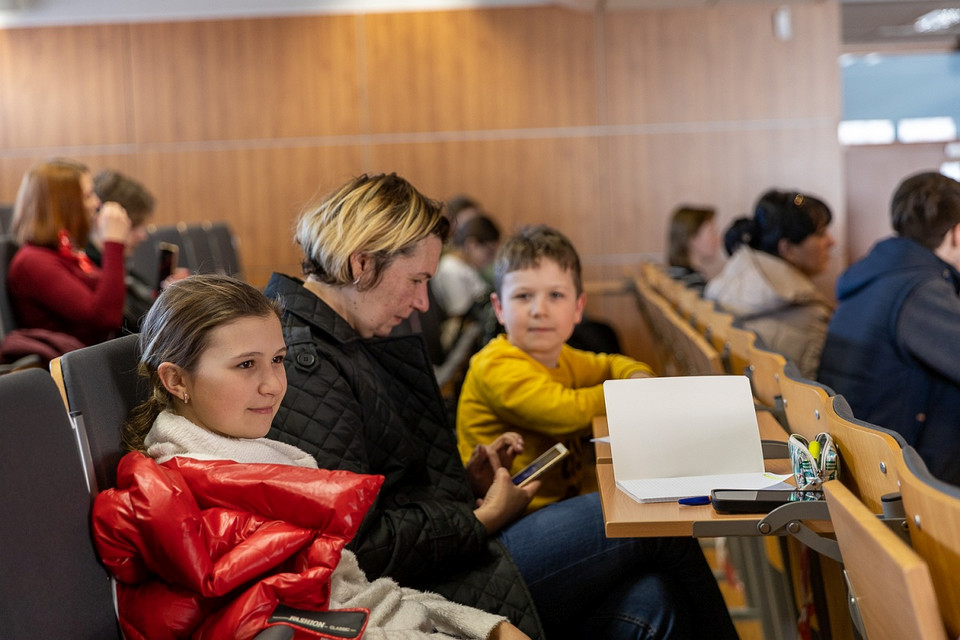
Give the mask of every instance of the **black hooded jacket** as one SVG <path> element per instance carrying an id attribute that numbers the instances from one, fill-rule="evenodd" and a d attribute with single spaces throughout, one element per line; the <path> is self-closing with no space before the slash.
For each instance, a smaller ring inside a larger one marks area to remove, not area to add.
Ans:
<path id="1" fill-rule="evenodd" d="M 960 296 L 960 273 L 919 243 L 900 236 L 878 242 L 867 256 L 850 267 L 837 282 L 838 305 L 830 323 L 817 379 L 845 397 L 857 418 L 899 432 L 907 442 L 916 448 L 935 477 L 960 485 Z"/>

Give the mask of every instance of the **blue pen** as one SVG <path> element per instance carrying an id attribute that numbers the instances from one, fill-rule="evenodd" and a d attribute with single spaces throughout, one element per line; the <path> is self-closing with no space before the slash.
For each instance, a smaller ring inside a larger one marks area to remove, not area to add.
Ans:
<path id="1" fill-rule="evenodd" d="M 711 499 L 710 496 L 698 496 L 694 497 L 682 498 L 678 500 L 678 504 L 688 506 L 693 506 L 706 505 L 711 503 Z"/>

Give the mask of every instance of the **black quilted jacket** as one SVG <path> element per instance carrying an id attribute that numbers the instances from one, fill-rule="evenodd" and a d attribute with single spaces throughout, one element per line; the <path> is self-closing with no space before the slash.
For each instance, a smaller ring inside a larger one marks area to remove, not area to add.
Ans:
<path id="1" fill-rule="evenodd" d="M 289 349 L 285 363 L 289 388 L 268 436 L 301 448 L 315 456 L 320 467 L 384 475 L 386 479 L 379 496 L 350 546 L 368 577 L 390 576 L 404 586 L 437 592 L 454 601 L 506 616 L 533 639 L 543 636 L 530 594 L 515 564 L 498 541 L 489 537 L 473 513 L 476 504 L 456 448 L 455 433 L 447 422 L 443 403 L 420 335 L 364 340 L 337 314 L 295 279 L 274 273 L 266 290 L 268 296 L 281 299 L 285 308 L 282 328 Z"/>

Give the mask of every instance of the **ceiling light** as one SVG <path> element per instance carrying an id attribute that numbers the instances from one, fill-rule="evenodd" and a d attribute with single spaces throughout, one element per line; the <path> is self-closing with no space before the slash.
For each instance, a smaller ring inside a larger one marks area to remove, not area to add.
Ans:
<path id="1" fill-rule="evenodd" d="M 919 33 L 926 33 L 946 30 L 960 24 L 960 8 L 949 8 L 931 11 L 919 17 L 914 24 L 914 30 Z"/>

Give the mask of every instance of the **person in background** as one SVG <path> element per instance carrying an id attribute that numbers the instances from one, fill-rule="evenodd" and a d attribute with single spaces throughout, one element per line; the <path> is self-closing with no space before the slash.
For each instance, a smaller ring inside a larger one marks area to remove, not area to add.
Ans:
<path id="1" fill-rule="evenodd" d="M 446 201 L 444 205 L 443 214 L 449 220 L 450 226 L 450 235 L 453 236 L 459 227 L 474 217 L 483 213 L 482 207 L 476 199 L 466 194 L 459 194 Z"/>
<path id="2" fill-rule="evenodd" d="M 438 203 L 422 195 L 408 182 L 394 174 L 357 177 L 302 211 L 295 236 L 303 251 L 305 281 L 274 273 L 265 293 L 284 302 L 283 330 L 289 347 L 286 363 L 289 388 L 268 436 L 313 453 L 320 467 L 385 475 L 384 487 L 350 545 L 368 577 L 390 576 L 402 585 L 437 592 L 455 601 L 506 616 L 532 638 L 651 638 L 686 637 L 687 625 L 709 630 L 713 637 L 737 637 L 697 542 L 691 539 L 606 539 L 597 495 L 576 497 L 520 518 L 541 484 L 514 485 L 508 470 L 525 445 L 515 432 L 477 450 L 464 467 L 458 454 L 454 435 L 420 335 L 391 336 L 391 331 L 415 310 L 427 310 L 429 280 L 435 272 L 449 224 Z M 689 588 L 697 591 L 703 580 L 705 597 L 693 610 L 683 610 Z"/>
<path id="3" fill-rule="evenodd" d="M 742 326 L 755 332 L 766 348 L 779 352 L 795 363 L 803 376 L 811 379 L 815 377 L 833 306 L 810 279 L 827 268 L 834 241 L 827 230 L 832 218 L 831 211 L 823 201 L 809 194 L 772 190 L 762 195 L 756 205 L 753 217 L 736 219 L 727 232 L 725 241 L 734 251 L 721 273 L 707 283 L 703 295 L 735 316 Z"/>
<path id="4" fill-rule="evenodd" d="M 518 432 L 524 440 L 524 451 L 515 457 L 510 473 L 515 474 L 556 443 L 563 443 L 570 452 L 563 462 L 542 477 L 542 485 L 528 508 L 528 512 L 582 493 L 585 459 L 583 440 L 589 437 L 593 417 L 606 414 L 602 384 L 607 379 L 653 376 L 651 368 L 626 356 L 580 351 L 565 344 L 582 316 L 586 300 L 582 287 L 580 263 L 576 250 L 564 234 L 543 225 L 523 228 L 503 244 L 495 262 L 495 291 L 491 296 L 494 311 L 507 332 L 492 340 L 472 358 L 459 400 L 456 427 L 461 458 L 466 464 L 478 444 L 488 445 L 507 432 Z"/>
<path id="5" fill-rule="evenodd" d="M 707 281 L 718 273 L 722 267 L 721 244 L 720 236 L 715 224 L 715 210 L 710 208 L 687 206 L 681 206 L 674 211 L 671 218 L 668 237 L 668 274 L 685 285 L 702 293 Z"/>
<path id="6" fill-rule="evenodd" d="M 125 294 L 124 275 L 125 243 L 132 224 L 122 206 L 113 202 L 102 205 L 93 188 L 93 180 L 86 166 L 73 160 L 55 159 L 38 163 L 29 169 L 24 176 L 16 199 L 12 230 L 20 246 L 9 267 L 7 284 L 13 308 L 21 328 L 39 328 L 71 335 L 85 345 L 95 344 L 114 336 L 121 327 Z M 102 265 L 98 266 L 83 252 L 92 229 L 103 241 Z"/>
<path id="7" fill-rule="evenodd" d="M 445 351 L 449 351 L 455 343 L 469 315 L 473 321 L 482 321 L 484 317 L 482 310 L 489 304 L 490 284 L 483 276 L 483 271 L 491 266 L 500 241 L 500 229 L 490 217 L 480 214 L 458 227 L 447 250 L 441 257 L 436 273 L 430 281 L 431 291 L 445 319 L 441 327 L 441 343 Z"/>
<path id="8" fill-rule="evenodd" d="M 817 379 L 847 398 L 856 418 L 899 432 L 919 453 L 934 476 L 960 487 L 960 292 L 960 183 L 936 172 L 923 172 L 905 178 L 898 186 L 891 200 L 891 218 L 895 235 L 877 243 L 864 258 L 849 267 L 837 281 L 838 306 L 829 326 Z"/>
<path id="9" fill-rule="evenodd" d="M 124 208 L 131 220 L 131 229 L 126 240 L 126 258 L 148 237 L 147 226 L 155 208 L 155 199 L 152 193 L 137 181 L 117 171 L 105 170 L 98 173 L 93 179 L 94 190 L 102 202 L 116 202 Z M 126 290 L 123 323 L 124 330 L 133 333 L 139 332 L 141 320 L 153 303 L 159 291 L 153 284 L 145 282 L 132 271 L 127 270 L 125 278 Z M 99 266 L 102 261 L 103 239 L 95 228 L 90 236 L 86 252 L 92 261 Z M 189 274 L 189 270 L 180 267 L 161 285 L 161 289 L 171 282 L 186 278 Z"/>
<path id="10" fill-rule="evenodd" d="M 93 529 L 99 555 L 118 580 L 118 612 L 127 638 L 205 637 L 249 637 L 268 623 L 278 604 L 296 608 L 295 618 L 334 623 L 326 614 L 361 613 L 364 638 L 469 638 L 484 639 L 527 638 L 503 618 L 450 602 L 436 595 L 405 590 L 386 578 L 368 582 L 350 552 L 342 550 L 376 496 L 383 477 L 319 470 L 313 457 L 298 448 L 264 438 L 286 389 L 280 307 L 250 285 L 224 275 L 199 275 L 168 286 L 146 317 L 139 341 L 140 371 L 151 387 L 150 398 L 134 410 L 123 432 L 124 444 L 132 451 L 119 463 L 117 487 L 98 494 L 93 511 Z"/>

